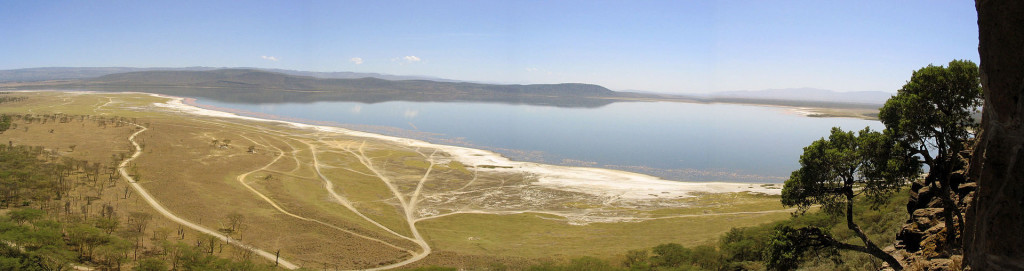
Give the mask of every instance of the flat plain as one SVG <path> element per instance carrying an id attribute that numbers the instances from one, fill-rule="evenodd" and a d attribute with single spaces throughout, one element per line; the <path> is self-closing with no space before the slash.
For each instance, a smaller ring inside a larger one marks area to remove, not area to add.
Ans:
<path id="1" fill-rule="evenodd" d="M 182 240 L 203 240 L 209 237 L 177 220 L 184 220 L 199 228 L 224 232 L 233 216 L 241 215 L 242 226 L 229 233 L 224 257 L 255 257 L 244 252 L 253 249 L 280 254 L 280 259 L 301 267 L 351 269 L 378 269 L 438 265 L 473 268 L 495 262 L 526 264 L 542 260 L 563 260 L 587 255 L 615 260 L 627 251 L 672 242 L 693 246 L 710 242 L 731 228 L 757 225 L 787 218 L 791 211 L 781 206 L 777 194 L 735 191 L 653 191 L 643 196 L 624 196 L 544 184 L 545 175 L 498 162 L 490 164 L 442 146 L 339 129 L 216 114 L 182 106 L 179 98 L 134 93 L 36 92 L 6 92 L 27 99 L 3 104 L 0 113 L 9 115 L 68 116 L 72 121 L 31 122 L 15 120 L 16 126 L 0 135 L 5 144 L 41 146 L 70 157 L 100 163 L 114 163 L 138 153 L 121 167 L 132 178 L 122 178 L 97 195 L 100 203 L 121 206 L 127 210 L 150 213 L 155 219 L 152 231 L 174 229 L 189 230 Z M 178 221 L 157 210 L 153 203 L 132 195 L 132 181 Z M 780 186 L 749 185 L 752 191 L 769 191 Z M 118 120 L 102 126 L 84 119 Z M 268 265 L 275 259 L 264 256 Z"/>

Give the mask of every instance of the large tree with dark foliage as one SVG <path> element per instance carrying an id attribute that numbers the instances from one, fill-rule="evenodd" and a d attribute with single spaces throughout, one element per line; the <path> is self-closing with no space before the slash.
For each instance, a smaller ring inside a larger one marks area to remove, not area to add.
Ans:
<path id="1" fill-rule="evenodd" d="M 951 178 L 953 172 L 965 166 L 959 154 L 969 143 L 978 127 L 978 122 L 974 118 L 981 106 L 982 96 L 978 67 L 974 62 L 963 60 L 955 60 L 948 63 L 947 67 L 930 65 L 913 72 L 911 79 L 881 108 L 879 118 L 886 127 L 886 132 L 909 153 L 922 158 L 929 169 L 929 173 L 925 180 L 925 184 L 937 189 L 944 206 L 944 215 L 947 231 L 947 239 L 956 244 L 959 230 L 952 217 L 957 216 L 960 226 L 965 222 L 955 202 L 953 190 L 957 184 Z"/>
<path id="2" fill-rule="evenodd" d="M 807 250 L 815 248 L 827 248 L 851 250 L 866 253 L 881 259 L 897 270 L 902 269 L 901 264 L 871 241 L 854 219 L 854 202 L 859 196 L 877 206 L 906 184 L 907 180 L 918 174 L 920 166 L 918 160 L 908 156 L 900 156 L 906 151 L 885 134 L 866 128 L 856 133 L 833 128 L 829 137 L 820 139 L 805 147 L 800 159 L 801 168 L 792 173 L 782 192 L 782 203 L 787 206 L 797 206 L 799 215 L 813 206 L 819 206 L 827 214 L 845 218 L 847 227 L 860 239 L 861 244 L 850 244 L 841 242 L 833 238 L 826 229 L 812 227 L 798 228 L 781 228 L 773 235 L 765 254 L 765 259 L 771 269 L 788 270 L 796 267 Z"/>

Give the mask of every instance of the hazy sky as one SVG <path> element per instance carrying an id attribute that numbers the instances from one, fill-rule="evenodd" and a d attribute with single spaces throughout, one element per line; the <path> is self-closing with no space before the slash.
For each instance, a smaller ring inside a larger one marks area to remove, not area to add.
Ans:
<path id="1" fill-rule="evenodd" d="M 911 71 L 929 64 L 942 65 L 953 59 L 978 60 L 976 14 L 972 1 L 536 1 L 166 1 L 2 1 L 0 5 L 0 69 L 64 66 L 178 67 L 191 66 L 279 68 L 316 71 L 349 71 L 432 76 L 464 80 L 509 83 L 583 82 L 599 84 L 610 88 L 682 93 L 800 87 L 811 87 L 847 91 L 875 90 L 895 91 L 909 78 Z"/>

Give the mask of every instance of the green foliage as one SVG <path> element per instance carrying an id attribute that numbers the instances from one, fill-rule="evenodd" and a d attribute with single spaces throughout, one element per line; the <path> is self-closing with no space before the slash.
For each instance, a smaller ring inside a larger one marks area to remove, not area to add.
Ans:
<path id="1" fill-rule="evenodd" d="M 57 270 L 79 260 L 91 262 L 107 270 L 117 269 L 130 262 L 130 254 L 134 243 L 114 235 L 108 235 L 101 229 L 97 228 L 90 223 L 66 224 L 51 220 L 38 220 L 32 223 L 15 223 L 8 213 L 8 217 L 0 217 L 0 270 Z M 164 247 L 165 254 L 143 259 L 135 264 L 135 270 L 169 270 L 167 262 L 175 262 L 177 270 L 273 270 L 270 266 L 258 265 L 248 261 L 234 261 L 217 257 L 193 246 L 182 243 L 168 243 Z"/>
<path id="2" fill-rule="evenodd" d="M 728 261 L 737 262 L 758 261 L 762 258 L 761 251 L 765 250 L 765 245 L 768 241 L 769 235 L 771 233 L 770 229 L 763 227 L 751 227 L 749 228 L 734 228 L 721 237 L 719 243 L 719 248 Z"/>
<path id="3" fill-rule="evenodd" d="M 76 167 L 82 162 L 72 159 L 68 159 L 62 163 L 51 163 L 47 160 L 48 152 L 40 147 L 16 146 L 11 147 L 5 144 L 0 144 L 0 208 L 12 206 L 25 206 L 32 201 L 43 201 L 51 199 L 59 199 L 67 194 L 71 187 L 68 175 L 76 171 Z"/>
<path id="4" fill-rule="evenodd" d="M 650 263 L 648 259 L 649 258 L 647 250 L 631 250 L 626 252 L 626 258 L 623 263 L 627 267 L 633 269 L 645 269 L 650 267 Z"/>
<path id="5" fill-rule="evenodd" d="M 949 159 L 954 154 L 963 149 L 963 145 L 972 137 L 978 122 L 972 117 L 983 102 L 978 66 L 971 61 L 961 60 L 950 61 L 947 67 L 930 65 L 913 72 L 911 79 L 880 109 L 879 118 L 894 139 L 907 147 L 906 151 L 922 156 L 931 167 L 951 168 L 956 165 L 939 165 L 945 163 L 957 163 L 958 159 Z"/>
<path id="6" fill-rule="evenodd" d="M 766 267 L 770 270 L 792 270 L 798 268 L 808 254 L 828 255 L 834 258 L 838 255 L 837 242 L 827 231 L 817 227 L 807 227 L 795 228 L 783 225 L 779 225 L 771 234 L 768 239 L 763 255 Z"/>
<path id="7" fill-rule="evenodd" d="M 919 166 L 915 159 L 897 155 L 900 147 L 895 145 L 886 135 L 866 128 L 857 133 L 844 131 L 838 128 L 833 128 L 828 139 L 823 138 L 815 141 L 805 148 L 800 158 L 800 169 L 792 173 L 790 179 L 786 181 L 782 193 L 782 203 L 787 206 L 796 206 L 803 212 L 813 205 L 820 205 L 827 214 L 842 215 L 851 199 L 855 196 L 854 190 L 858 189 L 876 204 L 882 203 L 911 178 L 917 175 Z"/>
<path id="8" fill-rule="evenodd" d="M 15 102 L 22 101 L 27 99 L 26 97 L 12 96 L 7 96 L 12 93 L 8 92 L 0 92 L 0 100 L 0 104 L 10 102 Z"/>
<path id="9" fill-rule="evenodd" d="M 767 268 L 775 270 L 791 270 L 798 267 L 805 252 L 805 247 L 796 245 L 800 241 L 796 237 L 795 231 L 792 227 L 784 226 L 779 226 L 769 237 L 763 255 Z"/>
<path id="10" fill-rule="evenodd" d="M 708 245 L 702 245 L 694 248 L 690 258 L 691 262 L 696 265 L 705 270 L 720 270 L 724 267 L 725 259 L 714 246 Z"/>
<path id="11" fill-rule="evenodd" d="M 691 250 L 679 244 L 671 243 L 663 244 L 657 246 L 652 249 L 653 255 L 651 259 L 652 266 L 659 267 L 676 267 L 688 262 L 692 253 Z"/>
<path id="12" fill-rule="evenodd" d="M 8 215 L 12 220 L 19 224 L 22 224 L 26 222 L 33 222 L 44 216 L 45 212 L 41 210 L 30 208 L 21 208 L 23 209 L 12 210 Z"/>
<path id="13" fill-rule="evenodd" d="M 129 212 L 129 223 L 121 224 L 117 217 L 105 216 L 90 218 L 49 214 L 41 210 L 24 207 L 37 204 L 48 203 L 67 195 L 78 184 L 71 182 L 77 173 L 86 176 L 85 171 L 89 163 L 68 158 L 56 159 L 41 147 L 0 145 L 0 208 L 15 207 L 5 211 L 6 215 L 0 216 L 0 270 L 61 270 L 76 262 L 86 262 L 103 270 L 121 269 L 125 265 L 134 266 L 139 270 L 168 270 L 167 263 L 171 262 L 175 270 L 273 270 L 271 266 L 255 264 L 249 261 L 234 261 L 221 258 L 184 243 L 167 244 L 163 250 L 164 254 L 134 262 L 134 250 L 140 242 L 124 240 L 126 238 L 142 236 L 151 217 L 148 213 Z M 242 222 L 240 217 L 234 220 L 236 228 Z"/>
<path id="14" fill-rule="evenodd" d="M 606 261 L 597 258 L 591 257 L 581 257 L 571 261 L 567 268 L 562 269 L 568 271 L 604 271 L 621 270 L 621 268 L 613 267 Z"/>
<path id="15" fill-rule="evenodd" d="M 764 255 L 769 269 L 789 270 L 797 266 L 807 250 L 822 248 L 852 250 L 866 253 L 888 262 L 897 269 L 900 265 L 892 256 L 883 252 L 860 227 L 854 219 L 855 213 L 854 200 L 859 194 L 875 210 L 920 172 L 920 162 L 908 152 L 904 151 L 904 145 L 896 142 L 886 133 L 875 132 L 866 128 L 855 134 L 834 127 L 828 139 L 822 138 L 805 147 L 800 159 L 801 168 L 791 174 L 782 191 L 782 204 L 788 206 L 797 206 L 801 214 L 814 205 L 819 205 L 825 214 L 836 217 L 845 215 L 847 228 L 860 241 L 855 243 L 841 242 L 831 236 L 828 230 L 816 227 L 804 227 L 800 228 L 780 227 L 772 235 Z"/>
<path id="16" fill-rule="evenodd" d="M 938 196 L 943 205 L 944 224 L 947 228 L 946 239 L 954 246 L 959 245 L 959 233 L 964 222 L 964 218 L 956 203 L 956 195 L 952 190 L 957 184 L 950 179 L 953 172 L 966 167 L 965 162 L 959 155 L 962 150 L 966 149 L 978 128 L 978 122 L 974 117 L 982 104 L 983 98 L 979 69 L 974 62 L 963 60 L 953 60 L 946 67 L 930 65 L 913 72 L 911 79 L 881 108 L 879 118 L 886 127 L 886 133 L 902 146 L 905 154 L 920 156 L 929 167 L 929 173 L 925 180 L 925 184 L 939 189 Z M 955 224 L 954 217 L 960 222 Z"/>
<path id="17" fill-rule="evenodd" d="M 66 267 L 75 257 L 75 253 L 68 250 L 64 244 L 60 230 L 60 224 L 47 221 L 41 221 L 28 225 L 13 224 L 10 217 L 5 217 L 0 220 L 0 260 L 0 265 L 4 266 L 6 270 L 55 270 Z"/>
<path id="18" fill-rule="evenodd" d="M 137 265 L 132 269 L 135 271 L 164 271 L 169 270 L 167 263 L 161 259 L 157 258 L 146 258 L 139 261 Z"/>
<path id="19" fill-rule="evenodd" d="M 8 115 L 4 114 L 5 115 L 0 115 L 0 133 L 2 133 L 7 130 L 11 127 L 12 117 Z"/>

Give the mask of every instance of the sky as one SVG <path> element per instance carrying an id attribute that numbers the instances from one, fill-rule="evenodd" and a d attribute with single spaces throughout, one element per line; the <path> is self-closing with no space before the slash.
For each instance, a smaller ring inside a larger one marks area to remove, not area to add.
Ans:
<path id="1" fill-rule="evenodd" d="M 578 1 L 179 1 L 0 1 L 0 69 L 43 67 L 253 67 L 332 72 L 345 71 L 427 76 L 492 83 L 593 83 L 613 89 L 688 94 L 722 91 L 809 87 L 843 91 L 896 91 L 909 79 L 912 71 L 931 64 L 944 65 L 955 58 L 978 62 L 977 20 L 973 1 Z"/>

